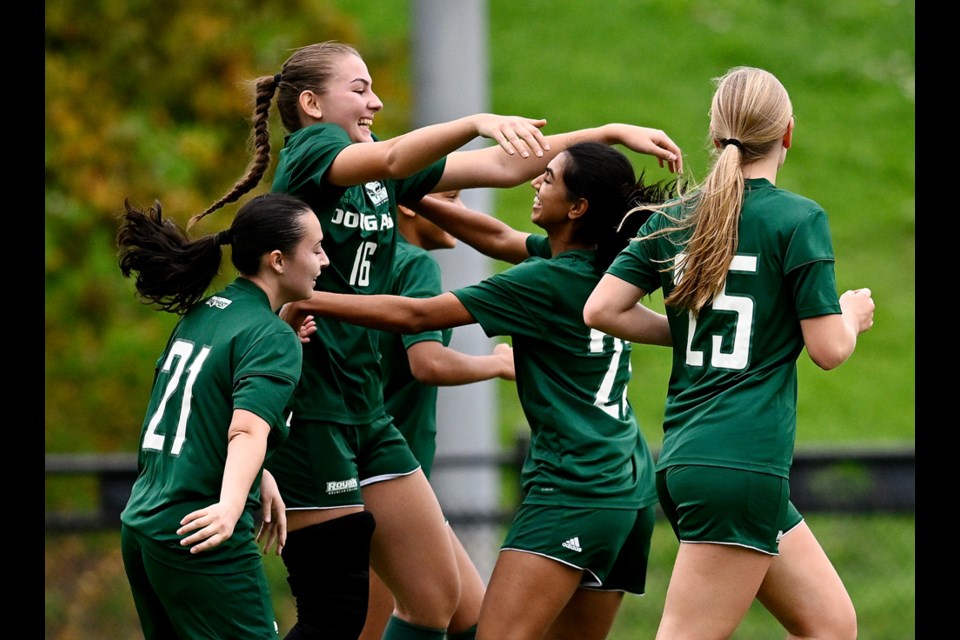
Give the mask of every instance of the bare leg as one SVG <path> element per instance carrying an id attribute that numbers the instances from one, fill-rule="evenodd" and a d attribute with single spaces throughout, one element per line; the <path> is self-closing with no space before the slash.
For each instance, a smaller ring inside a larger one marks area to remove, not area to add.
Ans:
<path id="1" fill-rule="evenodd" d="M 607 592 L 578 589 L 564 608 L 544 637 L 549 640 L 604 640 L 609 634 L 623 598 L 623 592 Z"/>
<path id="2" fill-rule="evenodd" d="M 446 629 L 460 598 L 460 580 L 453 547 L 439 503 L 423 472 L 419 469 L 412 474 L 362 487 L 364 502 L 377 521 L 371 548 L 371 565 L 395 597 L 396 616 L 409 623 L 433 629 Z"/>
<path id="3" fill-rule="evenodd" d="M 577 590 L 582 576 L 582 572 L 556 561 L 535 554 L 507 550 L 501 551 L 491 577 L 481 609 L 478 627 L 477 640 L 539 640 L 551 626 Z"/>
<path id="4" fill-rule="evenodd" d="M 459 571 L 461 588 L 459 604 L 451 620 L 448 628 L 451 633 L 461 632 L 477 624 L 486 588 L 484 582 L 477 569 L 452 527 L 447 526 L 454 550 Z"/>
<path id="5" fill-rule="evenodd" d="M 721 640 L 729 637 L 745 615 L 754 599 L 774 556 L 737 546 L 701 543 L 681 543 L 679 549 L 668 588 L 663 613 L 656 638 L 660 640 Z"/>
<path id="6" fill-rule="evenodd" d="M 371 569 L 369 576 L 370 580 L 370 591 L 366 621 L 364 628 L 358 640 L 381 640 L 386 625 L 394 609 L 394 599 L 391 592 L 375 572 Z"/>
<path id="7" fill-rule="evenodd" d="M 773 561 L 760 587 L 757 598 L 777 619 L 789 633 L 788 638 L 813 638 L 827 640 L 854 640 L 857 636 L 857 621 L 853 604 L 837 572 L 806 523 L 802 522 L 781 539 L 778 555 Z"/>

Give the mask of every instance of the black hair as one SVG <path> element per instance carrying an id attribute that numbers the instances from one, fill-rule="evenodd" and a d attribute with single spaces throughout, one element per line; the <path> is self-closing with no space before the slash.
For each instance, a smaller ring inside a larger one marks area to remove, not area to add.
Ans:
<path id="1" fill-rule="evenodd" d="M 629 159 L 616 148 L 597 142 L 582 142 L 571 145 L 564 151 L 569 155 L 561 174 L 569 198 L 572 202 L 582 197 L 589 205 L 575 233 L 578 240 L 597 245 L 596 267 L 603 272 L 636 233 L 646 216 L 636 214 L 630 217 L 629 223 L 621 224 L 627 211 L 639 204 L 651 204 L 665 201 L 675 186 L 675 181 L 660 182 L 648 185 L 644 183 L 642 172 L 638 180 Z"/>
<path id="2" fill-rule="evenodd" d="M 229 229 L 195 239 L 189 238 L 186 232 L 172 219 L 163 217 L 161 205 L 158 201 L 148 210 L 136 209 L 125 199 L 125 210 L 117 237 L 120 270 L 124 277 L 136 274 L 135 286 L 142 302 L 155 305 L 162 310 L 182 315 L 200 301 L 214 278 L 219 273 L 222 257 L 221 244 L 232 244 L 231 262 L 241 275 L 256 275 L 260 269 L 262 256 L 274 250 L 289 253 L 302 238 L 305 232 L 300 216 L 313 213 L 309 206 L 299 199 L 284 194 L 268 193 L 253 198 L 239 209 Z"/>

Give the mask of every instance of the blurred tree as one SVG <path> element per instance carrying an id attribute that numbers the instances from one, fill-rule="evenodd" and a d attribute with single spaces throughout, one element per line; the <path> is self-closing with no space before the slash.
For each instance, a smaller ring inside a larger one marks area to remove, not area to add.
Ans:
<path id="1" fill-rule="evenodd" d="M 399 133 L 411 119 L 406 78 L 407 41 L 400 39 L 360 42 L 354 20 L 327 2 L 301 0 L 280 4 L 241 0 L 147 2 L 143 0 L 47 0 L 45 20 L 45 449 L 54 452 L 135 450 L 154 361 L 177 317 L 137 304 L 132 283 L 124 280 L 117 269 L 114 236 L 124 197 L 143 207 L 159 199 L 166 213 L 183 223 L 226 191 L 243 172 L 249 158 L 249 118 L 252 107 L 252 79 L 276 72 L 294 48 L 330 38 L 355 44 L 364 55 L 383 101 L 391 106 L 378 121 L 378 132 L 385 137 Z M 205 219 L 195 233 L 209 233 L 226 227 L 236 205 L 229 205 L 223 213 Z M 271 120 L 274 160 L 285 133 L 277 116 Z M 269 189 L 272 168 L 255 192 Z"/>

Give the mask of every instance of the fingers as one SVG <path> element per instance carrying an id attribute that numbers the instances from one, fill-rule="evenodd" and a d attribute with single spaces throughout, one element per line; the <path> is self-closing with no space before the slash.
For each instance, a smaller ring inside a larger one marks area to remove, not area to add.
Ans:
<path id="1" fill-rule="evenodd" d="M 491 127 L 491 135 L 485 134 L 482 128 L 479 133 L 496 141 L 510 155 L 519 154 L 522 158 L 528 158 L 532 152 L 536 157 L 542 157 L 545 151 L 551 149 L 540 128 L 546 125 L 546 120 L 514 117 L 494 116 L 495 121 Z"/>
<path id="2" fill-rule="evenodd" d="M 177 529 L 176 534 L 182 536 L 187 535 L 180 542 L 181 546 L 191 546 L 190 552 L 195 554 L 206 550 L 215 547 L 232 536 L 232 528 L 216 515 L 205 510 L 199 510 L 185 516 L 181 521 L 181 527 Z"/>

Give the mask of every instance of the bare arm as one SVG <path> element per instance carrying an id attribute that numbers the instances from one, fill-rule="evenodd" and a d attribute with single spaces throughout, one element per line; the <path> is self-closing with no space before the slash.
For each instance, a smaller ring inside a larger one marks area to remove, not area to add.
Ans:
<path id="1" fill-rule="evenodd" d="M 870 289 L 847 290 L 840 298 L 841 315 L 836 314 L 804 319 L 800 321 L 803 337 L 808 355 L 816 365 L 825 370 L 836 368 L 848 359 L 855 349 L 858 336 L 872 327 L 875 304 Z"/>
<path id="2" fill-rule="evenodd" d="M 419 214 L 478 251 L 492 258 L 516 264 L 530 256 L 526 246 L 526 238 L 531 234 L 516 230 L 495 217 L 440 198 L 425 197 L 418 202 L 407 205 Z"/>
<path id="3" fill-rule="evenodd" d="M 331 318 L 371 328 L 409 334 L 438 329 L 450 328 L 477 322 L 456 296 L 448 292 L 429 298 L 418 298 L 390 295 L 365 295 L 343 294 L 314 291 L 310 299 L 283 305 L 279 315 L 298 332 L 309 315 Z"/>
<path id="4" fill-rule="evenodd" d="M 489 138 L 497 142 L 499 147 L 490 147 L 492 155 L 502 154 L 506 157 L 515 156 L 521 164 L 529 157 L 539 157 L 548 147 L 540 128 L 546 124 L 546 120 L 490 114 L 476 114 L 448 122 L 426 126 L 388 140 L 353 144 L 346 147 L 339 153 L 326 173 L 326 179 L 335 185 L 350 186 L 374 180 L 407 177 L 458 149 L 478 136 Z"/>
<path id="5" fill-rule="evenodd" d="M 219 501 L 208 507 L 190 513 L 181 520 L 181 526 L 177 531 L 177 535 L 187 535 L 179 542 L 183 546 L 191 546 L 191 553 L 198 553 L 215 547 L 231 537 L 244 508 L 248 494 L 264 462 L 270 426 L 256 414 L 242 409 L 235 409 L 233 414 L 228 433 L 227 455 L 222 480 Z"/>
<path id="6" fill-rule="evenodd" d="M 423 341 L 410 346 L 406 351 L 412 374 L 421 383 L 438 386 L 450 386 L 467 384 L 499 377 L 508 380 L 515 380 L 515 374 L 512 347 L 504 343 L 497 344 L 491 355 L 468 355 L 445 346 L 435 341 Z"/>
<path id="7" fill-rule="evenodd" d="M 605 273 L 584 306 L 584 321 L 587 326 L 630 342 L 667 346 L 672 346 L 672 340 L 666 316 L 644 306 L 640 301 L 647 292 L 613 275 Z"/>
<path id="8" fill-rule="evenodd" d="M 256 537 L 257 542 L 263 541 L 263 553 L 267 554 L 272 546 L 276 544 L 275 552 L 279 557 L 286 543 L 287 532 L 286 509 L 276 481 L 268 469 L 263 469 L 261 479 L 261 502 L 262 512 L 261 525 Z"/>
<path id="9" fill-rule="evenodd" d="M 444 173 L 434 190 L 438 191 L 480 187 L 514 187 L 541 174 L 551 159 L 568 147 L 578 142 L 593 141 L 610 145 L 620 144 L 636 152 L 652 155 L 657 158 L 661 168 L 666 164 L 671 172 L 682 173 L 682 154 L 680 149 L 662 130 L 625 124 L 615 123 L 571 132 L 546 136 L 541 146 L 544 151 L 543 156 L 534 156 L 524 159 L 508 155 L 493 147 L 483 149 L 451 153 L 448 157 Z"/>

